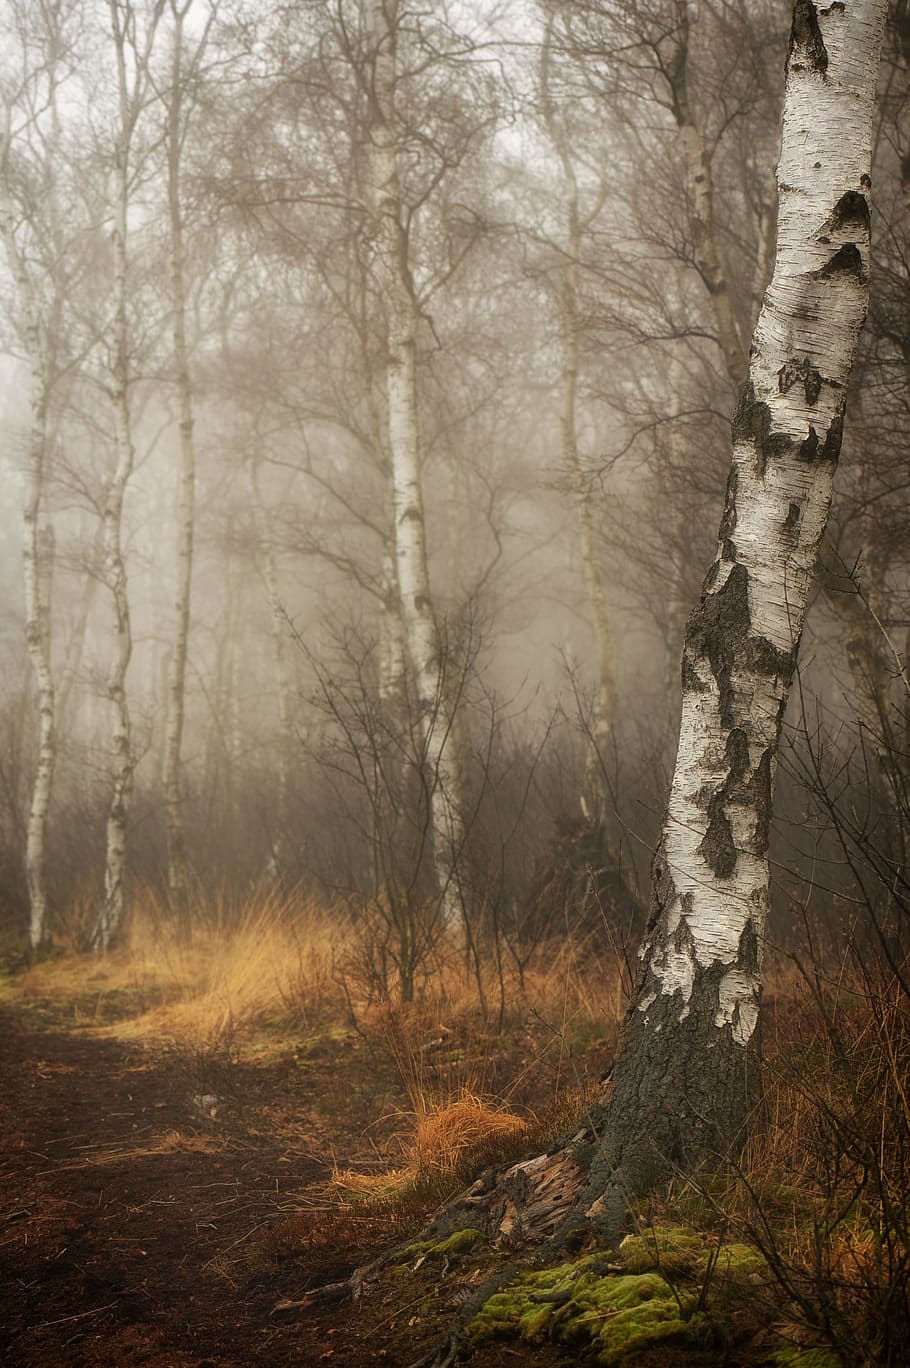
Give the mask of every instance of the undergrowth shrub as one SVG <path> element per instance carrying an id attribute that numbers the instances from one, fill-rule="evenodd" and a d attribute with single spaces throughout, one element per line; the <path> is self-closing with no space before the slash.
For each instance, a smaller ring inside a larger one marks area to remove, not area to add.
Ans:
<path id="1" fill-rule="evenodd" d="M 745 1157 L 729 1185 L 696 1184 L 699 1198 L 763 1255 L 778 1290 L 777 1312 L 785 1336 L 797 1345 L 832 1351 L 843 1365 L 897 1367 L 910 1362 L 910 1003 L 906 989 L 906 966 L 864 961 L 853 953 L 835 976 L 798 966 L 803 990 L 789 1006 L 785 1025 L 765 1068 L 764 1122 L 757 1125 Z"/>

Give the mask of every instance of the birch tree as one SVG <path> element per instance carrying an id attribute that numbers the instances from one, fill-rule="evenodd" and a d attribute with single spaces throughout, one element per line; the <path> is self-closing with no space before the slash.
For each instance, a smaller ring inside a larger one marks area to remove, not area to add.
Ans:
<path id="1" fill-rule="evenodd" d="M 188 53 L 186 48 L 186 21 L 194 0 L 168 0 L 172 22 L 171 35 L 172 51 L 168 86 L 164 95 L 166 114 L 165 144 L 169 235 L 170 292 L 174 370 L 177 394 L 180 443 L 180 469 L 177 508 L 176 584 L 174 638 L 169 663 L 167 685 L 167 718 L 163 770 L 167 848 L 167 888 L 176 907 L 184 906 L 187 895 L 187 853 L 181 789 L 181 756 L 184 725 L 186 678 L 194 549 L 196 461 L 190 356 L 187 338 L 187 303 L 184 218 L 182 187 L 182 156 L 190 115 L 189 84 L 197 78 L 218 3 L 210 3 L 202 31 Z"/>
<path id="2" fill-rule="evenodd" d="M 104 578 L 113 606 L 114 646 L 105 689 L 111 712 L 112 791 L 106 827 L 106 848 L 103 902 L 91 936 L 93 947 L 104 952 L 119 930 L 124 911 L 127 852 L 127 828 L 135 764 L 126 680 L 132 652 L 133 639 L 123 540 L 123 503 L 135 460 L 131 401 L 132 375 L 128 302 L 129 280 L 129 212 L 135 172 L 133 157 L 137 129 L 148 91 L 149 60 L 165 0 L 154 0 L 141 33 L 136 10 L 118 0 L 108 0 L 110 28 L 116 71 L 116 120 L 113 151 L 112 215 L 112 280 L 109 387 L 115 435 L 115 466 L 108 481 L 102 510 Z"/>
<path id="3" fill-rule="evenodd" d="M 463 839 L 460 781 L 444 678 L 445 664 L 429 579 L 421 468 L 417 377 L 419 308 L 412 271 L 409 238 L 412 213 L 402 192 L 399 165 L 402 143 L 402 129 L 397 106 L 397 58 L 402 10 L 398 0 L 368 0 L 366 16 L 372 60 L 372 83 L 369 95 L 369 196 L 387 320 L 386 390 L 397 575 L 408 654 L 414 679 L 432 791 L 431 802 L 435 870 L 447 921 L 459 916 L 455 864 Z"/>
<path id="4" fill-rule="evenodd" d="M 757 1039 L 765 926 L 769 903 L 768 840 L 781 725 L 794 672 L 818 549 L 827 522 L 843 430 L 846 389 L 868 301 L 872 118 L 887 0 L 848 0 L 829 7 L 796 0 L 788 53 L 778 181 L 779 208 L 775 267 L 754 333 L 748 380 L 734 416 L 732 460 L 716 552 L 686 630 L 682 668 L 682 715 L 675 770 L 652 874 L 650 919 L 641 952 L 641 970 L 620 1035 L 610 1097 L 557 1147 L 499 1172 L 495 1185 L 483 1179 L 459 1202 L 461 1224 L 467 1212 L 513 1242 L 589 1228 L 606 1243 L 616 1241 L 631 1203 L 674 1172 L 690 1173 L 704 1162 L 721 1163 L 742 1144 L 759 1081 Z"/>
<path id="5" fill-rule="evenodd" d="M 42 519 L 47 515 L 47 491 L 52 440 L 50 407 L 59 365 L 59 340 L 66 283 L 58 182 L 61 167 L 59 90 L 66 74 L 68 12 L 64 6 L 42 6 L 37 14 L 15 4 L 9 10 L 9 47 L 21 61 L 21 68 L 5 77 L 0 86 L 0 238 L 14 287 L 18 317 L 15 326 L 28 370 L 30 407 L 23 512 L 23 565 L 26 643 L 35 683 L 38 712 L 37 756 L 27 825 L 25 861 L 29 903 L 29 946 L 34 952 L 47 937 L 46 833 L 57 757 L 56 699 L 51 657 L 50 593 L 51 570 L 46 549 L 53 546 L 53 536 L 42 537 Z"/>
<path id="6" fill-rule="evenodd" d="M 680 743 L 661 841 L 653 863 L 651 916 L 642 954 L 643 970 L 624 1025 L 611 1105 L 589 1188 L 588 1216 L 609 1226 L 657 1167 L 691 1166 L 740 1142 L 755 1084 L 762 955 L 769 896 L 768 838 L 780 729 L 794 670 L 818 550 L 827 520 L 842 436 L 846 389 L 868 300 L 872 118 L 886 0 L 852 0 L 828 8 L 797 0 L 790 39 L 778 177 L 779 207 L 775 269 L 755 330 L 747 384 L 733 421 L 733 459 L 716 555 L 685 633 Z"/>

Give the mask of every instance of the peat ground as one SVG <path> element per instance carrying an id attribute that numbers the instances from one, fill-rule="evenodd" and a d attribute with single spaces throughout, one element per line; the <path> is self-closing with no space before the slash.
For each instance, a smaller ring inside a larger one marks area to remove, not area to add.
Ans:
<path id="1" fill-rule="evenodd" d="M 301 1299 L 309 1288 L 343 1277 L 387 1244 L 410 1233 L 406 1220 L 365 1223 L 327 1213 L 318 1239 L 305 1249 L 275 1239 L 275 1232 L 313 1202 L 314 1185 L 329 1179 L 334 1166 L 376 1170 L 390 1159 L 381 1152 L 395 1126 L 394 1106 L 404 1104 L 393 1060 L 356 1032 L 307 1044 L 271 1042 L 268 1050 L 205 1054 L 166 1041 L 119 1038 L 107 1026 L 66 1026 L 38 1003 L 30 1011 L 0 1008 L 0 1362 L 15 1368 L 120 1368 L 191 1368 L 329 1364 L 352 1368 L 380 1361 L 406 1368 L 438 1338 L 458 1297 L 449 1269 L 379 1285 L 354 1306 L 324 1305 L 284 1316 L 273 1311 L 281 1299 Z M 476 1365 L 549 1365 L 568 1361 L 556 1349 L 515 1344 L 496 1346 L 475 1356 Z"/>

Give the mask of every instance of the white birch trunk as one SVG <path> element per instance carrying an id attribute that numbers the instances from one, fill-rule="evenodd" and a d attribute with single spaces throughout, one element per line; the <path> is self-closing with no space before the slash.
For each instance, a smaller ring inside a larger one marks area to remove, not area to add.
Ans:
<path id="1" fill-rule="evenodd" d="M 29 899 L 29 947 L 35 951 L 47 939 L 47 896 L 45 858 L 46 832 L 56 761 L 56 730 L 55 695 L 50 656 L 50 619 L 49 606 L 42 591 L 42 565 L 39 521 L 44 492 L 47 456 L 47 374 L 39 353 L 32 359 L 32 389 L 28 471 L 23 517 L 23 557 L 26 641 L 35 681 L 39 717 L 37 761 L 28 819 L 26 847 L 26 874 Z"/>
<path id="2" fill-rule="evenodd" d="M 779 209 L 776 264 L 755 331 L 749 381 L 733 422 L 733 460 L 717 553 L 687 627 L 683 666 L 682 718 L 677 759 L 663 832 L 653 865 L 651 919 L 642 951 L 643 971 L 626 1020 L 604 1137 L 590 1175 L 588 1215 L 607 1230 L 633 1191 L 674 1165 L 688 1167 L 737 1143 L 746 1117 L 755 1062 L 763 942 L 769 899 L 768 834 L 780 728 L 795 664 L 816 557 L 826 523 L 841 440 L 845 394 L 868 298 L 870 161 L 873 102 L 887 0 L 850 0 L 825 8 L 796 0 L 789 56 L 778 181 Z"/>
<path id="3" fill-rule="evenodd" d="M 38 711 L 38 751 L 27 826 L 25 860 L 29 905 L 29 947 L 34 952 L 47 938 L 47 896 L 45 862 L 46 831 L 56 762 L 56 720 L 54 687 L 50 655 L 50 607 L 42 591 L 43 572 L 39 523 L 44 499 L 49 440 L 48 409 L 52 366 L 46 337 L 28 268 L 15 237 L 15 219 L 9 184 L 9 167 L 11 148 L 11 111 L 8 105 L 3 110 L 3 127 L 0 139 L 0 232 L 21 312 L 22 339 L 29 366 L 30 413 L 25 497 L 23 507 L 23 569 L 26 643 L 35 683 Z"/>
<path id="4" fill-rule="evenodd" d="M 68 638 L 63 651 L 63 659 L 59 669 L 59 682 L 57 688 L 57 715 L 59 729 L 64 736 L 68 733 L 73 692 L 77 681 L 84 652 L 89 618 L 98 583 L 103 557 L 102 535 L 104 530 L 98 522 L 93 535 L 93 540 L 84 568 L 83 580 L 77 605 L 71 619 Z"/>
<path id="5" fill-rule="evenodd" d="M 167 721 L 163 769 L 167 847 L 168 891 L 175 907 L 182 908 L 187 900 L 187 854 L 181 790 L 181 755 L 185 713 L 186 669 L 190 622 L 195 516 L 195 452 L 191 378 L 186 333 L 185 263 L 180 178 L 180 150 L 184 131 L 182 50 L 183 40 L 183 20 L 189 5 L 182 8 L 172 5 L 175 21 L 170 87 L 167 106 L 167 175 L 170 240 L 170 266 L 173 346 L 178 405 L 180 441 L 180 468 L 177 518 L 175 626 L 167 680 Z"/>
<path id="6" fill-rule="evenodd" d="M 285 652 L 286 619 L 280 594 L 275 546 L 261 494 L 258 468 L 254 458 L 250 471 L 250 483 L 269 612 L 273 675 L 277 697 L 279 742 L 275 759 L 275 765 L 278 831 L 272 835 L 269 868 L 270 877 L 279 878 L 286 860 L 285 849 L 289 824 L 288 803 L 289 781 L 289 757 L 292 752 L 291 715 L 291 683 Z"/>
<path id="7" fill-rule="evenodd" d="M 125 683 L 132 652 L 132 634 L 126 568 L 122 545 L 123 498 L 134 467 L 134 449 L 131 425 L 129 337 L 127 306 L 128 276 L 127 257 L 130 147 L 140 106 L 137 90 L 130 92 L 126 52 L 130 13 L 123 14 L 117 0 L 108 0 L 117 71 L 119 126 L 114 150 L 113 259 L 113 300 L 111 394 L 115 436 L 115 466 L 107 488 L 102 512 L 104 581 L 112 600 L 114 641 L 106 688 L 111 720 L 110 746 L 112 791 L 106 827 L 106 847 L 103 903 L 91 935 L 91 947 L 104 953 L 117 935 L 123 919 L 127 865 L 127 824 L 132 793 L 134 764 L 130 716 Z M 138 70 L 134 80 L 142 80 Z"/>
<path id="8" fill-rule="evenodd" d="M 418 311 L 410 269 L 408 235 L 398 176 L 398 122 L 395 100 L 398 0 L 370 0 L 369 15 L 375 58 L 371 106 L 370 148 L 371 194 L 388 318 L 386 379 L 397 570 L 409 659 L 414 677 L 428 772 L 435 873 L 445 920 L 459 920 L 461 913 L 457 884 L 457 862 L 463 840 L 460 785 L 444 681 L 445 668 L 429 583 L 420 460 L 417 386 Z"/>

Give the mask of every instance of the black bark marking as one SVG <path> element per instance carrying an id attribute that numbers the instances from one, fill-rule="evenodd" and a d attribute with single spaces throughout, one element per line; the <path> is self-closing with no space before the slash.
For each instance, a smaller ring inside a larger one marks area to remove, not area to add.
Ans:
<path id="1" fill-rule="evenodd" d="M 800 444 L 798 458 L 801 461 L 812 464 L 817 460 L 820 445 L 817 431 L 814 427 L 810 425 L 807 438 Z"/>
<path id="2" fill-rule="evenodd" d="M 745 387 L 732 420 L 732 434 L 734 442 L 740 441 L 748 442 L 754 446 L 756 453 L 756 472 L 759 478 L 764 478 L 767 459 L 767 448 L 771 433 L 771 414 L 768 405 L 763 401 L 756 401 L 753 385 L 749 382 Z M 730 500 L 731 486 L 728 482 L 727 499 Z M 736 486 L 734 482 L 732 489 L 735 498 Z M 727 510 L 725 505 L 725 519 Z"/>
<path id="3" fill-rule="evenodd" d="M 767 852 L 769 844 L 769 834 L 772 806 L 772 787 L 771 776 L 772 752 L 769 746 L 764 751 L 752 777 L 750 798 L 756 814 L 755 837 L 755 847 L 758 854 L 763 855 Z"/>
<path id="4" fill-rule="evenodd" d="M 708 687 L 700 678 L 687 652 L 684 650 L 682 661 L 681 678 L 682 688 L 684 692 L 702 693 L 707 692 Z"/>
<path id="5" fill-rule="evenodd" d="M 747 734 L 743 728 L 734 728 L 728 733 L 725 749 L 725 758 L 730 766 L 725 788 L 727 792 L 731 792 L 749 770 L 749 747 Z"/>
<path id="6" fill-rule="evenodd" d="M 837 202 L 829 218 L 822 227 L 822 233 L 851 231 L 858 227 L 864 230 L 867 235 L 871 232 L 871 218 L 868 200 L 863 193 L 856 191 L 847 191 Z"/>
<path id="7" fill-rule="evenodd" d="M 726 487 L 724 507 L 719 532 L 719 539 L 723 543 L 732 538 L 737 523 L 736 506 L 736 500 L 738 488 L 738 472 L 735 466 L 731 468 Z M 730 555 L 727 559 L 734 559 Z"/>
<path id="8" fill-rule="evenodd" d="M 753 976 L 759 973 L 761 966 L 761 948 L 760 939 L 756 931 L 754 922 L 751 917 L 745 923 L 739 940 L 737 960 L 737 965 L 746 975 Z"/>
<path id="9" fill-rule="evenodd" d="M 829 427 L 821 452 L 820 460 L 829 461 L 836 465 L 838 461 L 841 449 L 843 434 L 843 414 L 838 414 L 833 419 Z"/>
<path id="10" fill-rule="evenodd" d="M 782 650 L 762 636 L 747 637 L 743 654 L 744 664 L 747 669 L 770 677 L 781 678 L 789 688 L 795 666 L 795 657 L 793 651 Z"/>
<path id="11" fill-rule="evenodd" d="M 867 274 L 861 251 L 855 242 L 847 242 L 841 246 L 834 255 L 818 273 L 820 279 L 826 279 L 837 275 L 842 276 L 853 276 L 861 284 L 866 284 Z"/>
<path id="12" fill-rule="evenodd" d="M 733 695 L 731 681 L 733 661 L 748 636 L 751 621 L 748 604 L 748 571 L 744 565 L 734 564 L 723 588 L 713 593 L 705 593 L 689 618 L 687 633 L 687 643 L 697 655 L 707 657 L 718 688 L 718 705 L 722 725 L 730 729 L 734 724 Z"/>
<path id="13" fill-rule="evenodd" d="M 651 900 L 648 923 L 646 929 L 646 937 L 650 936 L 656 928 L 663 912 L 675 896 L 675 887 L 668 868 L 661 860 L 663 847 L 660 846 L 655 856 L 652 868 L 651 885 Z M 642 972 L 647 973 L 646 966 Z"/>
<path id="14" fill-rule="evenodd" d="M 732 876 L 735 868 L 737 853 L 732 827 L 725 810 L 725 797 L 723 791 L 712 796 L 708 806 L 709 825 L 705 835 L 698 849 L 707 864 L 717 878 L 726 879 Z"/>
<path id="15" fill-rule="evenodd" d="M 816 6 L 809 0 L 795 0 L 788 55 L 785 67 L 786 71 L 802 69 L 806 66 L 825 78 L 828 66 L 828 53 L 821 33 Z"/>
<path id="16" fill-rule="evenodd" d="M 806 400 L 811 406 L 816 404 L 821 390 L 822 378 L 817 368 L 812 365 L 808 358 L 799 359 L 794 356 L 784 363 L 778 373 L 778 385 L 780 393 L 788 393 L 794 384 L 801 383 L 804 387 Z"/>
<path id="17" fill-rule="evenodd" d="M 728 734 L 725 749 L 725 758 L 729 767 L 727 776 L 721 788 L 709 796 L 706 805 L 709 822 L 705 836 L 699 846 L 699 852 L 717 877 L 729 878 L 734 871 L 737 852 L 733 836 L 732 826 L 726 813 L 726 804 L 733 797 L 742 792 L 742 781 L 749 771 L 749 747 L 747 733 L 741 728 L 733 728 Z"/>
<path id="18" fill-rule="evenodd" d="M 816 429 L 810 425 L 808 436 L 799 444 L 798 459 L 803 462 L 811 464 L 829 461 L 836 464 L 839 457 L 843 431 L 843 422 L 841 416 L 836 416 L 830 425 L 824 443 L 820 442 Z"/>
<path id="19" fill-rule="evenodd" d="M 672 944 L 674 951 L 678 954 L 686 953 L 694 958 L 694 941 L 687 917 L 691 914 L 692 906 L 691 895 L 684 895 L 682 910 L 672 938 Z M 686 906 L 686 897 L 690 902 Z"/>
<path id="20" fill-rule="evenodd" d="M 753 384 L 749 382 L 744 388 L 732 420 L 732 432 L 734 440 L 756 441 L 763 446 L 771 430 L 771 415 L 767 404 L 756 400 Z"/>
<path id="21" fill-rule="evenodd" d="M 797 530 L 801 517 L 801 508 L 798 502 L 790 502 L 785 520 L 783 525 L 785 530 L 789 532 L 793 532 Z"/>

